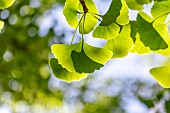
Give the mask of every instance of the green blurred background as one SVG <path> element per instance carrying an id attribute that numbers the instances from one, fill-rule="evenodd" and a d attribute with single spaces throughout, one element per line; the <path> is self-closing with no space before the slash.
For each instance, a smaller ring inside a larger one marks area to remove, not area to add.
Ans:
<path id="1" fill-rule="evenodd" d="M 72 35 L 73 31 L 74 30 L 59 21 L 63 19 L 62 11 L 65 0 L 16 0 L 15 4 L 10 8 L 0 11 L 0 19 L 5 22 L 5 26 L 0 35 L 0 113 L 170 113 L 170 92 L 168 89 L 164 89 L 156 83 L 145 80 L 123 78 L 102 78 L 103 73 L 99 76 L 92 74 L 87 78 L 80 81 L 68 84 L 57 79 L 52 75 L 48 62 L 49 58 L 53 56 L 49 47 L 54 43 L 67 43 L 67 37 Z M 102 2 L 106 2 L 108 1 L 98 0 Z M 64 29 L 60 26 L 65 26 Z"/>

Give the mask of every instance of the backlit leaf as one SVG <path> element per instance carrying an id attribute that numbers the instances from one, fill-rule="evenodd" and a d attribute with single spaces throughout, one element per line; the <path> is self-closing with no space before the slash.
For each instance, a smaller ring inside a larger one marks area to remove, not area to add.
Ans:
<path id="1" fill-rule="evenodd" d="M 82 73 L 82 72 L 87 73 L 91 73 L 95 71 L 95 70 L 99 70 L 112 56 L 112 52 L 108 50 L 94 47 L 89 45 L 84 42 L 84 45 L 82 51 L 80 52 L 73 51 L 71 55 L 75 69 L 77 72 Z"/>
<path id="2" fill-rule="evenodd" d="M 159 2 L 155 2 L 151 10 L 152 16 L 155 18 L 159 17 L 166 14 L 170 13 L 170 6 L 169 8 L 170 4 L 170 1 L 169 0 L 167 1 Z"/>
<path id="3" fill-rule="evenodd" d="M 50 61 L 50 65 L 52 69 L 55 76 L 56 77 L 62 80 L 70 83 L 72 81 L 77 81 L 82 79 L 88 76 L 86 75 L 88 74 L 80 74 L 76 72 L 70 72 L 66 69 L 64 68 L 59 64 L 57 59 L 53 58 L 51 58 Z"/>
<path id="4" fill-rule="evenodd" d="M 9 7 L 16 1 L 14 0 L 0 0 L 0 9 L 4 9 Z"/>
<path id="5" fill-rule="evenodd" d="M 113 53 L 112 59 L 113 58 L 121 58 L 125 56 L 129 53 L 129 51 L 131 48 L 133 44 L 133 41 L 131 37 L 130 36 L 130 31 L 131 33 L 130 29 L 130 25 L 129 24 L 124 26 L 123 27 L 121 33 L 115 38 L 110 40 L 106 43 L 105 48 L 112 51 Z"/>
<path id="6" fill-rule="evenodd" d="M 143 5 L 143 4 L 147 4 L 151 3 L 152 0 L 136 0 L 137 3 Z"/>
<path id="7" fill-rule="evenodd" d="M 154 50 L 165 49 L 169 46 L 167 44 L 157 31 L 155 29 L 153 26 L 153 25 L 152 21 L 151 23 L 142 18 L 138 13 L 137 20 L 138 28 L 138 32 L 140 36 L 140 40 L 143 42 L 146 47 L 150 47 L 151 50 Z"/>
<path id="8" fill-rule="evenodd" d="M 158 82 L 159 84 L 165 88 L 170 88 L 170 65 L 166 65 L 168 66 L 164 66 L 151 69 L 150 72 L 153 76 Z"/>
<path id="9" fill-rule="evenodd" d="M 113 23 L 108 26 L 100 26 L 100 25 L 95 29 L 93 33 L 93 37 L 98 38 L 104 39 L 107 40 L 112 39 L 118 35 L 120 30 L 120 27 L 115 23 Z"/>
<path id="10" fill-rule="evenodd" d="M 73 27 L 74 28 L 76 28 L 77 24 L 78 26 L 78 21 L 77 12 L 80 4 L 79 0 L 66 0 L 65 5 L 63 12 L 64 15 L 69 25 Z"/>

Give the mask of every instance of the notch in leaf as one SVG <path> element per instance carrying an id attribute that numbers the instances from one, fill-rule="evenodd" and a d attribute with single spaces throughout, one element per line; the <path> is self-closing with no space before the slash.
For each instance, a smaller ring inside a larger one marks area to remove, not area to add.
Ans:
<path id="1" fill-rule="evenodd" d="M 119 25 L 125 25 L 129 23 L 128 10 L 128 8 L 125 1 L 123 0 L 112 0 L 112 2 L 110 6 L 108 11 L 107 11 L 105 15 L 102 16 L 102 20 L 99 26 L 95 29 L 93 33 L 93 37 L 98 38 L 104 39 L 107 40 L 115 38 L 119 33 L 120 29 Z"/>

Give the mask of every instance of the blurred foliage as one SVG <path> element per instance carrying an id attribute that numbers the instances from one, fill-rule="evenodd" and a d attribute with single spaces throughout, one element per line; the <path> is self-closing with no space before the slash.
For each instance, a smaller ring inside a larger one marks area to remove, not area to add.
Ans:
<path id="1" fill-rule="evenodd" d="M 45 24 L 41 20 L 46 14 L 57 7 L 63 6 L 65 0 L 16 0 L 13 6 L 8 9 L 0 10 L 0 19 L 5 22 L 5 26 L 0 35 L 0 106 L 8 105 L 11 112 L 14 113 L 74 113 L 125 113 L 128 111 L 126 107 L 128 105 L 127 100 L 129 101 L 134 99 L 142 104 L 149 111 L 154 111 L 160 113 L 170 113 L 169 107 L 170 105 L 170 92 L 168 89 L 164 89 L 159 86 L 154 84 L 150 85 L 146 82 L 138 81 L 134 80 L 121 80 L 105 79 L 104 81 L 98 80 L 96 76 L 92 75 L 86 79 L 79 82 L 73 83 L 68 84 L 58 80 L 53 77 L 49 68 L 48 61 L 51 54 L 50 46 L 57 40 L 57 43 L 63 43 L 64 31 L 61 34 L 63 35 L 57 35 L 54 29 L 58 24 L 56 20 L 54 20 L 53 25 L 49 27 L 48 31 L 44 36 L 41 30 L 41 25 Z M 158 107 L 159 103 L 164 107 Z M 67 111 L 65 107 L 69 108 Z M 163 110 L 164 112 L 160 111 Z"/>

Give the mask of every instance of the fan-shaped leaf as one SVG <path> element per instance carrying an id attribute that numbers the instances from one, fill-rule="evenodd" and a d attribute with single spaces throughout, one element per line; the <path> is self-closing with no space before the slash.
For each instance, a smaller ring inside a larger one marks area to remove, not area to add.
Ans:
<path id="1" fill-rule="evenodd" d="M 136 0 L 137 3 L 142 5 L 151 3 L 152 0 Z"/>
<path id="2" fill-rule="evenodd" d="M 150 72 L 153 76 L 158 82 L 159 84 L 165 88 L 170 88 L 170 65 L 166 66 L 164 66 L 151 69 Z"/>
<path id="3" fill-rule="evenodd" d="M 115 38 L 110 40 L 106 43 L 105 48 L 112 51 L 113 53 L 112 59 L 113 58 L 121 58 L 127 55 L 133 44 L 133 41 L 131 37 L 130 36 L 130 31 L 131 33 L 130 29 L 130 25 L 129 24 L 124 26 L 123 27 L 121 33 Z"/>
<path id="4" fill-rule="evenodd" d="M 83 73 L 93 73 L 96 69 L 99 70 L 102 66 L 103 68 L 103 65 L 99 63 L 95 62 L 88 57 L 85 53 L 83 49 L 81 50 L 83 51 L 79 52 L 73 51 L 71 55 L 73 62 L 76 72 Z"/>
<path id="5" fill-rule="evenodd" d="M 155 2 L 154 5 L 151 10 L 152 15 L 154 18 L 154 19 L 163 15 L 170 13 L 170 6 L 169 8 L 170 4 L 170 1 L 169 0 L 167 1 L 159 2 Z"/>
<path id="6" fill-rule="evenodd" d="M 87 73 L 91 73 L 95 71 L 96 70 L 100 69 L 112 56 L 112 52 L 108 50 L 94 47 L 89 45 L 85 43 L 84 43 L 82 51 L 80 52 L 73 51 L 71 55 L 75 69 L 77 72 L 82 73 L 82 72 Z"/>
<path id="7" fill-rule="evenodd" d="M 70 83 L 72 81 L 77 81 L 82 79 L 86 77 L 88 75 L 86 74 L 80 74 L 76 72 L 70 72 L 66 69 L 64 68 L 59 64 L 57 59 L 53 58 L 51 58 L 50 61 L 50 65 L 52 69 L 55 76 L 56 77 L 62 80 Z"/>
<path id="8" fill-rule="evenodd" d="M 9 7 L 16 1 L 14 0 L 0 0 L 0 9 L 4 9 Z"/>
<path id="9" fill-rule="evenodd" d="M 137 19 L 138 28 L 138 32 L 140 36 L 140 40 L 144 43 L 145 46 L 150 47 L 151 50 L 154 50 L 165 49 L 169 46 L 167 44 L 157 31 L 155 29 L 153 26 L 153 22 L 149 23 L 151 22 L 148 22 L 144 19 L 138 14 Z"/>

